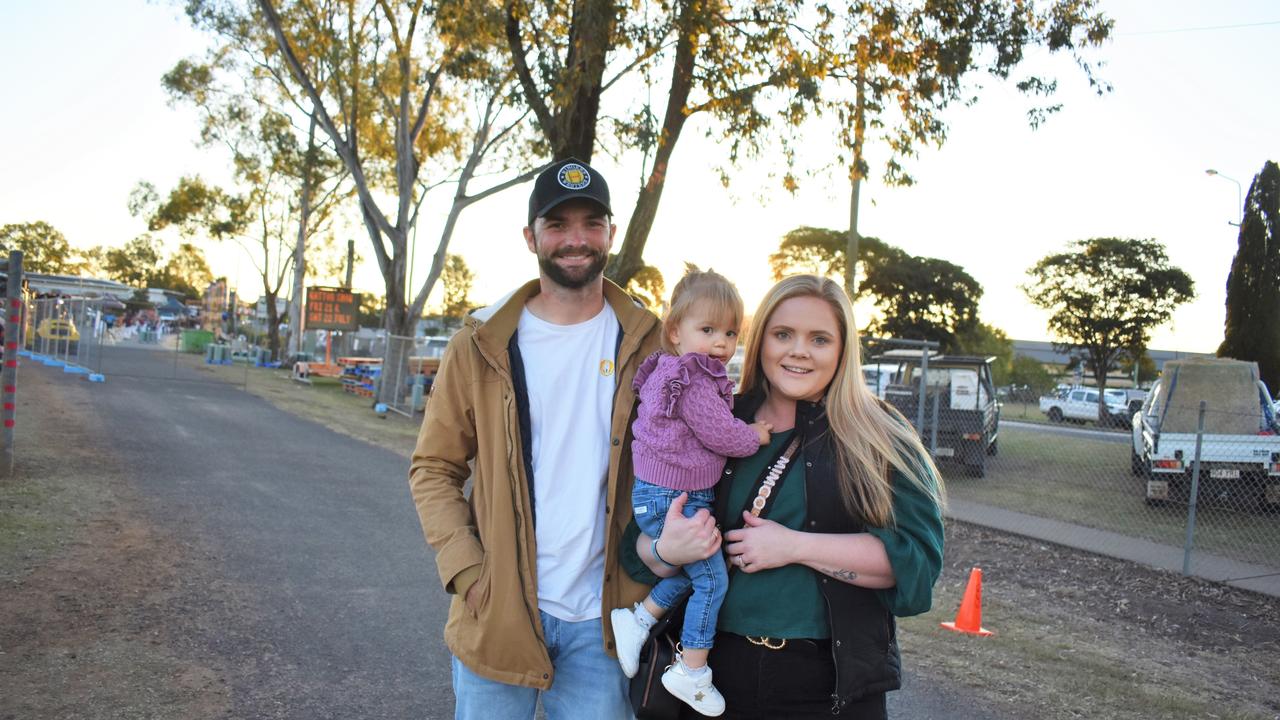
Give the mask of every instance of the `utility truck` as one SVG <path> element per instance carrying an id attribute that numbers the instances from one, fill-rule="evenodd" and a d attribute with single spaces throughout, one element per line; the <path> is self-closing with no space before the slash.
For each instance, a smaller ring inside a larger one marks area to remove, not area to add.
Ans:
<path id="1" fill-rule="evenodd" d="M 1201 439 L 1198 502 L 1211 501 L 1235 508 L 1280 508 L 1280 437 L 1270 394 L 1260 380 L 1256 363 L 1216 358 L 1195 358 L 1169 361 L 1132 422 L 1131 466 L 1134 474 L 1146 478 L 1146 503 L 1158 506 L 1174 500 L 1185 502 L 1190 496 L 1200 403 L 1205 401 L 1204 430 Z"/>
<path id="2" fill-rule="evenodd" d="M 1000 407 L 996 400 L 991 368 L 994 357 L 930 354 L 925 368 L 923 350 L 894 350 L 872 358 L 880 369 L 891 363 L 896 369 L 891 380 L 883 391 L 883 399 L 902 413 L 917 429 L 926 448 L 930 448 L 935 459 L 960 464 L 974 477 L 984 477 L 987 457 L 997 454 Z M 923 418 L 920 411 L 920 379 L 923 373 L 926 377 Z"/>

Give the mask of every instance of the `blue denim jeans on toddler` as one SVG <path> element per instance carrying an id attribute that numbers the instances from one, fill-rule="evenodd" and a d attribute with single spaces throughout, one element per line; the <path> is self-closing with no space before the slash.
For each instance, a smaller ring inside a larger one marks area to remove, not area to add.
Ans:
<path id="1" fill-rule="evenodd" d="M 709 558 L 682 566 L 682 573 L 661 580 L 651 589 L 650 598 L 661 607 L 669 610 L 691 584 L 693 590 L 686 607 L 680 642 L 685 649 L 707 649 L 713 646 L 717 617 L 725 596 L 728 580 L 727 570 L 721 553 L 717 552 Z M 632 493 L 633 515 L 642 532 L 652 538 L 661 536 L 666 515 L 674 499 L 687 491 L 688 498 L 683 511 L 684 517 L 691 517 L 700 509 L 705 508 L 713 512 L 714 490 L 688 491 L 675 490 L 651 484 L 636 477 Z"/>

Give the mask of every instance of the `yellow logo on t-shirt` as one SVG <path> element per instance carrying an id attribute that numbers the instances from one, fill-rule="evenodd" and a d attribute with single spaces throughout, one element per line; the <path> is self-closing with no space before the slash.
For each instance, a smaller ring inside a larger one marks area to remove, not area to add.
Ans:
<path id="1" fill-rule="evenodd" d="M 612 375 L 614 371 L 614 365 L 613 361 L 605 359 L 600 361 L 600 374 L 605 377 L 608 377 Z"/>

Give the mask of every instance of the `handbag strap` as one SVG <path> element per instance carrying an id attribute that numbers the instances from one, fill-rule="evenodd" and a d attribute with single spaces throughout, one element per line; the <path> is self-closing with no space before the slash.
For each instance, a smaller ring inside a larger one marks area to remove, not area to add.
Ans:
<path id="1" fill-rule="evenodd" d="M 731 529 L 742 527 L 741 512 L 748 512 L 756 517 L 765 517 L 773 504 L 773 499 L 777 494 L 789 473 L 791 463 L 802 442 L 800 433 L 795 431 L 789 441 L 774 455 L 772 459 L 761 471 L 741 510 L 735 518 L 735 523 Z"/>

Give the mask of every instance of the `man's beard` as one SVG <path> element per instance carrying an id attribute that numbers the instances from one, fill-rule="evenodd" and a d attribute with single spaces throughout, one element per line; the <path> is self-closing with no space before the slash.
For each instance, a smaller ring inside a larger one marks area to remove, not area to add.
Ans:
<path id="1" fill-rule="evenodd" d="M 579 289 L 595 281 L 601 274 L 607 262 L 607 254 L 603 251 L 593 251 L 589 249 L 582 249 L 593 258 L 588 265 L 568 270 L 558 266 L 555 262 L 556 256 L 545 256 L 539 252 L 538 257 L 539 267 L 548 278 L 558 285 L 567 289 Z M 572 254 L 578 254 L 578 250 L 573 253 L 559 253 L 560 256 Z"/>

